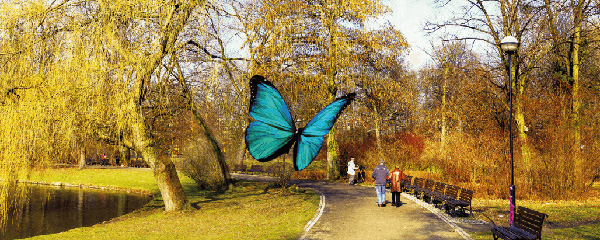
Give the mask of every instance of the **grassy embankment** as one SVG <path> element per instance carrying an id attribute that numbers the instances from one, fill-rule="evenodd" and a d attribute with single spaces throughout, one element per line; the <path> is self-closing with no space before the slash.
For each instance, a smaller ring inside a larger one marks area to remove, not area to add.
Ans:
<path id="1" fill-rule="evenodd" d="M 233 190 L 221 194 L 198 190 L 192 180 L 184 176 L 180 177 L 192 209 L 180 212 L 166 213 L 160 197 L 156 198 L 143 208 L 110 221 L 89 227 L 73 229 L 62 233 L 33 237 L 37 239 L 298 239 L 304 226 L 313 216 L 318 206 L 319 195 L 310 191 L 300 193 L 275 189 L 267 189 L 268 183 L 238 182 Z M 151 172 L 134 169 L 88 169 L 80 171 L 73 169 L 54 169 L 46 171 L 42 174 L 37 173 L 32 175 L 32 181 L 57 182 L 98 186 L 108 186 L 158 194 L 158 189 Z"/>
<path id="2" fill-rule="evenodd" d="M 517 205 L 529 208 L 544 213 L 548 215 L 544 223 L 542 235 L 542 239 L 600 239 L 600 184 L 596 184 L 593 188 L 583 200 L 544 201 L 520 200 L 517 195 Z M 472 201 L 473 208 L 476 218 L 501 226 L 508 226 L 509 214 L 509 205 L 508 200 L 494 199 L 485 199 L 477 198 L 477 193 Z M 468 232 L 476 239 L 493 239 L 490 229 L 493 224 L 487 226 L 481 226 L 478 231 Z M 408 171 L 408 174 L 420 177 L 431 178 L 435 180 L 434 174 L 424 172 Z"/>
<path id="3" fill-rule="evenodd" d="M 517 200 L 518 205 L 539 211 L 547 214 L 549 216 L 545 219 L 542 235 L 542 239 L 600 239 L 600 202 L 598 198 L 592 197 L 584 201 L 577 201 L 573 200 L 567 201 L 543 201 Z M 492 219 L 496 225 L 504 226 L 508 226 L 509 213 L 508 200 L 478 200 L 472 202 L 474 210 L 481 210 L 474 214 L 481 214 Z M 470 234 L 477 239 L 493 239 L 490 231 L 484 232 L 471 232 Z"/>

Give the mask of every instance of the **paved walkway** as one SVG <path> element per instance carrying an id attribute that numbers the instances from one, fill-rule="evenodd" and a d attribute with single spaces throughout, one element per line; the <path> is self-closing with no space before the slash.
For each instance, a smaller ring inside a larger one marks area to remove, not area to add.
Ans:
<path id="1" fill-rule="evenodd" d="M 338 183 L 331 183 L 300 180 L 292 180 L 291 184 L 296 184 L 301 187 L 313 189 L 323 194 L 321 204 L 323 208 L 318 211 L 313 222 L 307 224 L 308 230 L 301 238 L 306 239 L 466 239 L 471 238 L 454 224 L 445 220 L 419 204 L 418 200 L 414 201 L 407 199 L 406 194 L 401 197 L 402 205 L 394 208 L 389 202 L 386 207 L 378 207 L 374 187 L 354 186 Z M 234 178 L 249 180 L 272 181 L 270 177 L 264 176 L 241 174 L 233 174 Z M 391 193 L 387 192 L 386 197 L 387 201 L 391 202 Z"/>

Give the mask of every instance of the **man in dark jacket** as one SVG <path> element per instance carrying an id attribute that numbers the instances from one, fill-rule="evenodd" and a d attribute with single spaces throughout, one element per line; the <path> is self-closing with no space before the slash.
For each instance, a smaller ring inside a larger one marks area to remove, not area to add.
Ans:
<path id="1" fill-rule="evenodd" d="M 402 190 L 402 184 L 406 178 L 404 173 L 399 169 L 401 167 L 397 164 L 395 170 L 391 172 L 391 176 L 390 177 L 391 183 L 390 190 L 392 194 L 392 206 L 396 206 L 396 207 L 400 205 L 400 194 Z"/>
<path id="2" fill-rule="evenodd" d="M 374 172 L 373 170 L 372 176 L 376 181 L 376 189 L 378 201 L 378 206 L 381 207 L 385 207 L 386 201 L 385 191 L 385 187 L 387 182 L 387 179 L 390 174 L 389 169 L 384 165 L 384 161 L 382 158 L 379 165 L 375 167 Z"/>

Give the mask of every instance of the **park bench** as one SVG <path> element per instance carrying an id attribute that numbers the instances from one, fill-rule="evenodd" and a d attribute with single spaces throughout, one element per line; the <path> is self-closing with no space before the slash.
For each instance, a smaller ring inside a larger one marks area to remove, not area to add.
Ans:
<path id="1" fill-rule="evenodd" d="M 141 168 L 145 168 L 149 167 L 145 161 L 141 158 L 135 158 L 131 160 L 130 161 L 129 166 L 132 167 Z"/>
<path id="2" fill-rule="evenodd" d="M 471 203 L 473 192 L 473 191 L 467 189 L 461 188 L 459 197 L 457 199 L 453 200 L 448 200 L 446 201 L 446 205 L 448 208 L 455 209 L 456 207 L 460 207 L 460 209 L 464 214 L 464 208 L 468 206 L 470 210 L 470 214 L 472 217 L 472 210 Z"/>
<path id="3" fill-rule="evenodd" d="M 446 190 L 444 191 L 444 195 L 440 196 L 436 196 L 436 201 L 442 203 L 442 205 L 446 211 L 447 214 L 450 210 L 450 209 L 454 210 L 453 204 L 449 203 L 458 200 L 458 193 L 460 190 L 460 188 L 456 186 L 450 185 L 446 185 Z"/>
<path id="4" fill-rule="evenodd" d="M 414 177 L 406 175 L 406 177 L 402 184 L 402 192 L 408 192 L 408 188 L 411 184 L 412 186 L 412 178 Z"/>
<path id="5" fill-rule="evenodd" d="M 284 163 L 274 163 L 266 168 L 265 172 L 269 175 L 273 176 L 277 176 L 285 171 L 288 171 L 292 168 L 291 166 L 283 164 Z M 287 170 L 286 169 L 287 167 Z"/>
<path id="6" fill-rule="evenodd" d="M 415 192 L 417 188 L 421 188 L 423 186 L 425 179 L 423 178 L 414 177 L 414 183 L 406 187 L 407 191 L 408 191 L 415 195 L 416 197 L 416 193 Z"/>
<path id="7" fill-rule="evenodd" d="M 252 174 L 256 172 L 257 173 L 264 172 L 264 167 L 261 165 L 251 165 L 250 170 L 249 168 L 248 172 L 252 173 Z"/>
<path id="8" fill-rule="evenodd" d="M 235 165 L 234 170 L 233 168 L 233 172 L 237 172 L 241 173 L 246 171 L 247 167 L 247 166 L 242 164 L 240 165 Z"/>
<path id="9" fill-rule="evenodd" d="M 491 231 L 495 240 L 499 238 L 505 239 L 541 239 L 541 234 L 543 222 L 546 216 L 548 215 L 523 207 L 518 206 L 516 210 L 514 218 L 513 226 L 507 227 L 494 226 Z"/>
<path id="10" fill-rule="evenodd" d="M 423 187 L 415 189 L 417 197 L 418 196 L 420 195 L 421 199 L 425 200 L 426 197 L 430 197 L 433 191 L 433 188 L 435 184 L 436 183 L 432 180 L 427 179 L 424 184 Z"/>
<path id="11" fill-rule="evenodd" d="M 284 170 L 282 165 L 280 164 L 275 164 L 275 165 L 268 166 L 266 171 L 268 175 L 276 176 Z"/>
<path id="12" fill-rule="evenodd" d="M 445 191 L 443 195 L 439 196 L 435 196 L 435 201 L 442 203 L 445 209 L 446 213 L 448 213 L 450 208 L 447 203 L 449 201 L 453 201 L 458 199 L 460 188 L 456 186 L 450 185 L 446 185 Z"/>
<path id="13" fill-rule="evenodd" d="M 435 182 L 434 189 L 430 196 L 429 195 L 430 201 L 430 203 L 433 203 L 437 208 L 437 203 L 442 203 L 442 201 L 438 201 L 438 199 L 442 199 L 444 197 L 444 193 L 446 186 L 446 184 L 442 182 Z"/>

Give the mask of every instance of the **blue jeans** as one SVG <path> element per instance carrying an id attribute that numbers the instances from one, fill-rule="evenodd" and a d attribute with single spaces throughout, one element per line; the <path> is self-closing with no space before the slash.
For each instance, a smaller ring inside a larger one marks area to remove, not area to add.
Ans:
<path id="1" fill-rule="evenodd" d="M 386 185 L 376 185 L 376 189 L 378 201 L 378 204 L 384 204 L 386 203 L 385 186 Z"/>

